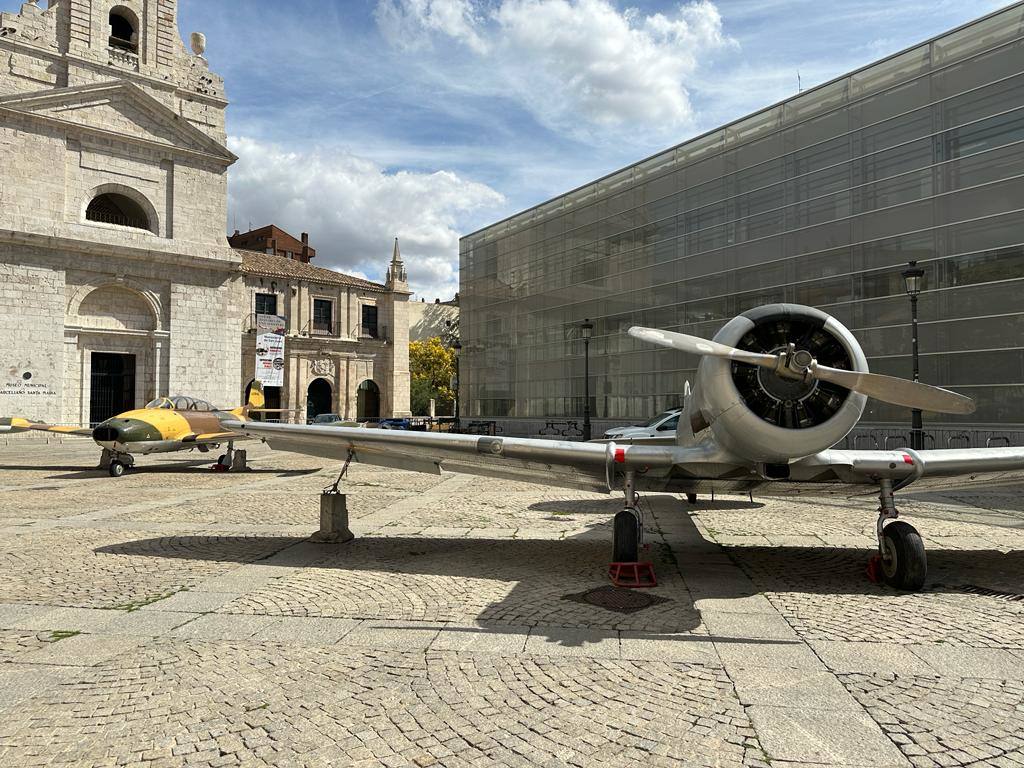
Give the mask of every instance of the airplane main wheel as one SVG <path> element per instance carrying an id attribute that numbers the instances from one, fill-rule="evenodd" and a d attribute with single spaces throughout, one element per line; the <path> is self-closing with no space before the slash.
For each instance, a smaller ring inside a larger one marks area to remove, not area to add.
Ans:
<path id="1" fill-rule="evenodd" d="M 886 525 L 882 534 L 884 554 L 882 561 L 882 569 L 886 583 L 897 589 L 908 591 L 918 591 L 923 587 L 927 573 L 927 564 L 924 546 L 919 533 L 913 526 L 906 522 L 897 520 Z"/>
<path id="2" fill-rule="evenodd" d="M 226 454 L 223 454 L 218 457 L 217 464 L 223 466 L 227 465 L 226 464 Z"/>
<path id="3" fill-rule="evenodd" d="M 698 499 L 697 493 L 687 493 L 686 496 L 687 502 L 691 504 L 696 504 Z"/>
<path id="4" fill-rule="evenodd" d="M 640 532 L 640 522 L 638 517 L 632 510 L 626 509 L 616 514 L 614 519 L 613 542 L 613 562 L 637 562 L 639 556 Z"/>
<path id="5" fill-rule="evenodd" d="M 110 475 L 115 478 L 123 476 L 125 474 L 127 467 L 123 462 L 116 460 L 110 462 L 108 470 Z"/>

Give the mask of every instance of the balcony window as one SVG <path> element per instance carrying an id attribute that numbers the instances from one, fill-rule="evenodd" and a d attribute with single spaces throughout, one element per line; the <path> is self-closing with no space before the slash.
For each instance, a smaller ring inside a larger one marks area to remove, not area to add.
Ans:
<path id="1" fill-rule="evenodd" d="M 138 54 L 138 40 L 137 25 L 134 19 L 134 15 L 126 8 L 118 7 L 111 10 L 109 16 L 110 33 L 109 42 L 110 47 Z"/>
<path id="2" fill-rule="evenodd" d="M 257 293 L 255 297 L 255 314 L 273 315 L 277 315 L 277 298 L 276 294 Z"/>
<path id="3" fill-rule="evenodd" d="M 329 335 L 333 334 L 333 301 L 322 299 L 314 299 L 313 308 L 313 333 L 319 335 Z"/>
<path id="4" fill-rule="evenodd" d="M 361 337 L 379 338 L 378 319 L 378 308 L 374 305 L 362 305 L 361 330 Z"/>

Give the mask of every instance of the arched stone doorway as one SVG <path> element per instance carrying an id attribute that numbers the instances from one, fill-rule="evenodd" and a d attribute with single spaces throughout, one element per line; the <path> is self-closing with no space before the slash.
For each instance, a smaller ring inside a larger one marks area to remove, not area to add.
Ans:
<path id="1" fill-rule="evenodd" d="M 360 383 L 357 390 L 357 418 L 380 418 L 380 391 L 376 383 L 368 379 Z"/>
<path id="2" fill-rule="evenodd" d="M 65 336 L 76 345 L 77 354 L 65 357 L 65 381 L 80 382 L 77 395 L 72 389 L 69 397 L 85 423 L 94 424 L 140 405 L 158 394 L 161 379 L 163 351 L 167 333 L 159 331 L 159 314 L 153 298 L 126 284 L 85 285 L 71 301 L 65 323 Z"/>
<path id="3" fill-rule="evenodd" d="M 333 391 L 329 382 L 322 378 L 317 378 L 310 383 L 307 392 L 307 406 L 306 410 L 307 422 L 311 421 L 318 415 L 332 412 L 333 395 Z"/>

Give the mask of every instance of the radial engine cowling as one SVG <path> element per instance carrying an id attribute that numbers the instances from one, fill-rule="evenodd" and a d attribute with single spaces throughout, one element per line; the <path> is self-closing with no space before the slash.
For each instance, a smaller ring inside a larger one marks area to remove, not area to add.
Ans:
<path id="1" fill-rule="evenodd" d="M 712 430 L 719 444 L 736 454 L 753 461 L 780 464 L 827 449 L 843 438 L 857 424 L 865 407 L 866 397 L 833 384 L 820 381 L 782 378 L 772 370 L 721 358 L 705 357 L 700 364 L 697 408 Z M 860 346 L 850 331 L 835 319 L 820 310 L 800 305 L 774 304 L 749 310 L 726 324 L 713 339 L 718 342 L 746 350 L 774 354 L 784 351 L 791 342 L 797 351 L 806 350 L 822 365 L 867 373 L 867 362 Z"/>

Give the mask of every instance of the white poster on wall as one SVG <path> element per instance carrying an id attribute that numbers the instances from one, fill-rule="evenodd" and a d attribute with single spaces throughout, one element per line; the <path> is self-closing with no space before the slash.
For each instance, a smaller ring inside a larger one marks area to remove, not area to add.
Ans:
<path id="1" fill-rule="evenodd" d="M 284 372 L 284 343 L 286 320 L 283 316 L 274 315 L 258 314 L 256 324 L 256 364 L 255 379 L 264 385 L 278 387 L 283 386 Z"/>

